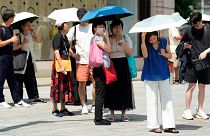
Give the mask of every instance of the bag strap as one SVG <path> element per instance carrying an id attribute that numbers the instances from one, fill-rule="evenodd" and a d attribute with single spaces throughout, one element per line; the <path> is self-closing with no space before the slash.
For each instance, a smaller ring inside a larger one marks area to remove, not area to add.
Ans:
<path id="1" fill-rule="evenodd" d="M 127 39 L 126 41 L 126 36 L 124 34 L 123 37 L 126 43 L 128 43 Z"/>
<path id="2" fill-rule="evenodd" d="M 75 39 L 72 40 L 76 40 L 76 24 L 74 27 L 74 33 L 73 36 L 74 34 L 73 38 Z"/>

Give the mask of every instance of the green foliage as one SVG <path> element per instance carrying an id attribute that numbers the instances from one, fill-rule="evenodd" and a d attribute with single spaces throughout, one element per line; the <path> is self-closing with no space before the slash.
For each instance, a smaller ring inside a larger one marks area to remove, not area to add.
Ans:
<path id="1" fill-rule="evenodd" d="M 175 12 L 179 12 L 182 17 L 184 18 L 188 18 L 191 12 L 192 12 L 198 8 L 198 5 L 197 0 L 175 0 Z"/>

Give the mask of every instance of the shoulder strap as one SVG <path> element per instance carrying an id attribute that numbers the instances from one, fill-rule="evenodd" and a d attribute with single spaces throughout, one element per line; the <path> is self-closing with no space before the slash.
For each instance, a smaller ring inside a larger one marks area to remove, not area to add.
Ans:
<path id="1" fill-rule="evenodd" d="M 18 32 L 19 37 L 18 35 L 19 39 L 19 44 L 22 44 L 23 43 L 21 38 L 21 34 L 19 33 Z"/>
<path id="2" fill-rule="evenodd" d="M 76 40 L 76 24 L 74 27 L 74 40 Z"/>

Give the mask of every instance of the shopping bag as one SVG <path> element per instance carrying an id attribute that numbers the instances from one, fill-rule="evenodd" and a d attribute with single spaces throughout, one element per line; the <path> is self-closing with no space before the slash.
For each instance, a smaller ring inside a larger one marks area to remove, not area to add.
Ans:
<path id="1" fill-rule="evenodd" d="M 104 72 L 105 74 L 106 80 L 106 84 L 109 84 L 117 80 L 117 75 L 116 71 L 112 62 L 110 63 L 110 67 L 103 67 Z"/>

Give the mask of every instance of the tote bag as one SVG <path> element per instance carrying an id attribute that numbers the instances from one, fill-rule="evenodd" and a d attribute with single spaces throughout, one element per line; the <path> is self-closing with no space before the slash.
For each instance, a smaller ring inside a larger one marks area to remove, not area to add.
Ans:
<path id="1" fill-rule="evenodd" d="M 137 77 L 137 73 L 138 69 L 137 68 L 135 59 L 133 55 L 129 56 L 127 56 L 128 64 L 130 73 L 132 78 L 136 78 Z"/>
<path id="2" fill-rule="evenodd" d="M 103 53 L 102 49 L 100 49 L 96 43 L 95 36 L 94 36 L 91 41 L 90 46 L 89 59 L 89 63 L 91 67 L 100 67 L 103 63 L 104 62 L 103 59 Z"/>
<path id="3" fill-rule="evenodd" d="M 27 62 L 27 51 L 25 51 L 20 49 L 18 50 L 13 52 L 13 62 L 14 70 L 16 71 L 20 71 L 24 70 L 25 66 Z"/>

